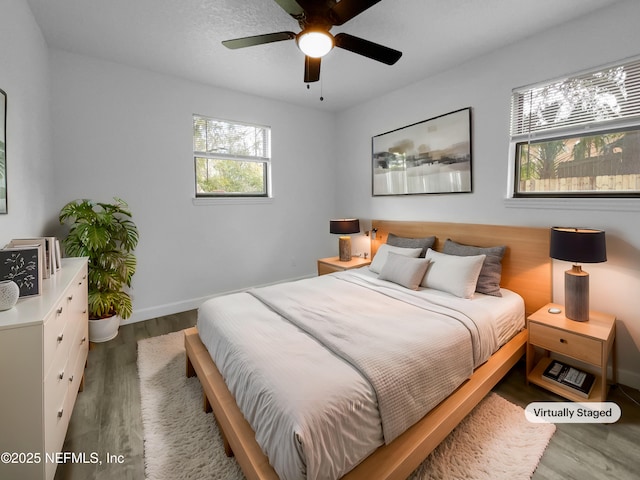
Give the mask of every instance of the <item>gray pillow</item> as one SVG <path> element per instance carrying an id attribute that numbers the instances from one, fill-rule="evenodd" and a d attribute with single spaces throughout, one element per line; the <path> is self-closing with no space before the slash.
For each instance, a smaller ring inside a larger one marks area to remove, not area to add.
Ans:
<path id="1" fill-rule="evenodd" d="M 378 278 L 381 280 L 387 280 L 413 290 L 417 290 L 421 283 L 426 272 L 429 263 L 428 259 L 414 258 L 393 252 L 389 252 L 387 260 L 382 269 Z"/>
<path id="2" fill-rule="evenodd" d="M 478 280 L 476 287 L 477 292 L 489 295 L 501 297 L 500 286 L 502 268 L 501 261 L 504 255 L 506 248 L 505 246 L 487 247 L 479 247 L 460 244 L 448 239 L 446 239 L 442 252 L 452 255 L 465 256 L 471 256 L 483 254 L 486 255 Z"/>
<path id="3" fill-rule="evenodd" d="M 420 253 L 419 257 L 424 258 L 427 250 L 427 249 L 431 248 L 435 242 L 436 237 L 435 236 L 420 238 L 415 238 L 401 237 L 396 235 L 392 233 L 389 233 L 386 243 L 393 246 L 405 248 L 422 248 L 422 252 Z"/>

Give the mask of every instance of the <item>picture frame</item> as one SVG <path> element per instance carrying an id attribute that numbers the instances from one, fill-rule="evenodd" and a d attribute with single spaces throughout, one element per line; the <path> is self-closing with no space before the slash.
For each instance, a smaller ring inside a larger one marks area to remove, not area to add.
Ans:
<path id="1" fill-rule="evenodd" d="M 24 246 L 8 247 L 0 250 L 0 280 L 12 280 L 19 286 L 19 298 L 41 295 L 42 285 L 42 271 L 40 265 L 41 252 L 40 247 L 36 246 Z"/>
<path id="2" fill-rule="evenodd" d="M 471 107 L 467 107 L 372 137 L 372 196 L 459 193 L 472 193 L 472 160 Z"/>
<path id="3" fill-rule="evenodd" d="M 8 214 L 7 203 L 7 177 L 6 154 L 6 130 L 7 108 L 7 94 L 0 88 L 0 214 Z"/>

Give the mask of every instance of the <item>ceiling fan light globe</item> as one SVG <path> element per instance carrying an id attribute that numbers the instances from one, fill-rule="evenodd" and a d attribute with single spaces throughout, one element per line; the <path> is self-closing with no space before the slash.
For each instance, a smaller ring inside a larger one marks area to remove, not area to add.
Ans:
<path id="1" fill-rule="evenodd" d="M 332 35 L 327 32 L 305 30 L 298 35 L 296 40 L 299 48 L 306 55 L 313 58 L 320 58 L 326 55 L 334 47 L 334 40 Z"/>

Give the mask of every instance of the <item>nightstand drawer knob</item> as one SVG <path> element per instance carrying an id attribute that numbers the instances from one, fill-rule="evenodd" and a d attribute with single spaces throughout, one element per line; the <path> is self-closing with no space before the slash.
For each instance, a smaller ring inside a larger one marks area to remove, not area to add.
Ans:
<path id="1" fill-rule="evenodd" d="M 564 344 L 568 343 L 567 340 L 566 340 L 562 338 L 561 337 L 560 342 Z"/>

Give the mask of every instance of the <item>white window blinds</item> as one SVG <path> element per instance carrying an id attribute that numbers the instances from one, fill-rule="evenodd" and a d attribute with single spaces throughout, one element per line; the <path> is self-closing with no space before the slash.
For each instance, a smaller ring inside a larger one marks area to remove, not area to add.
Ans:
<path id="1" fill-rule="evenodd" d="M 194 152 L 203 156 L 214 156 L 218 158 L 229 158 L 260 161 L 266 161 L 270 159 L 270 131 L 268 127 L 231 122 L 194 115 Z"/>
<path id="2" fill-rule="evenodd" d="M 511 134 L 512 140 L 541 137 L 548 138 L 586 130 L 603 130 L 623 126 L 640 124 L 640 59 L 634 59 L 565 78 L 515 89 L 512 93 L 511 110 Z"/>

